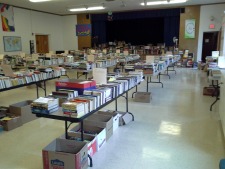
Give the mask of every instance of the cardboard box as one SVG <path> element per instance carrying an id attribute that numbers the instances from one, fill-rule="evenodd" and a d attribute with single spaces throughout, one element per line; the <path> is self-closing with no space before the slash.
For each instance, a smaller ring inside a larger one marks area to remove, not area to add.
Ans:
<path id="1" fill-rule="evenodd" d="M 89 122 L 88 126 L 87 124 L 84 120 L 83 129 L 84 133 L 87 133 L 85 134 L 96 136 L 97 142 L 97 151 L 99 151 L 102 146 L 103 148 L 103 146 L 106 142 L 106 129 L 104 128 L 98 127 L 91 125 L 90 126 L 91 122 Z M 71 131 L 81 132 L 80 131 L 80 125 L 78 125 L 74 127 Z M 96 134 L 97 132 L 97 136 Z"/>
<path id="2" fill-rule="evenodd" d="M 109 116 L 113 117 L 113 132 L 115 132 L 119 126 L 119 115 L 116 111 L 108 110 L 106 111 L 99 111 L 94 114 L 100 114 Z"/>
<path id="3" fill-rule="evenodd" d="M 203 95 L 210 96 L 215 96 L 218 94 L 216 93 L 220 91 L 215 91 L 217 90 L 213 87 L 204 87 L 203 90 Z"/>
<path id="4" fill-rule="evenodd" d="M 151 93 L 149 92 L 138 92 L 134 94 L 136 95 L 135 96 L 134 100 L 135 102 L 150 103 L 151 97 Z"/>
<path id="5" fill-rule="evenodd" d="M 108 116 L 100 114 L 93 114 L 89 116 L 83 121 L 87 124 L 87 125 L 101 127 L 101 128 L 105 128 L 106 130 L 106 141 L 110 140 L 109 139 L 113 134 L 113 118 L 112 116 Z"/>
<path id="6" fill-rule="evenodd" d="M 91 135 L 85 134 L 83 134 L 84 139 L 85 143 L 87 140 L 88 144 L 87 142 L 88 149 L 88 153 L 91 157 L 92 156 L 97 152 L 97 141 L 96 137 Z M 76 138 L 80 140 L 81 140 L 81 133 L 79 132 L 68 132 L 68 137 L 69 135 L 70 139 L 74 140 Z"/>
<path id="7" fill-rule="evenodd" d="M 14 114 L 18 116 L 21 116 L 22 122 L 23 124 L 38 118 L 36 116 L 35 114 L 32 114 L 31 108 L 30 104 L 34 101 L 30 100 L 25 100 L 27 101 L 24 101 L 10 105 L 9 107 L 11 115 L 12 114 Z"/>
<path id="8" fill-rule="evenodd" d="M 9 107 L 0 106 L 0 119 L 6 116 L 7 116 L 7 115 L 9 112 Z"/>
<path id="9" fill-rule="evenodd" d="M 9 131 L 21 126 L 22 126 L 22 120 L 20 116 L 14 116 L 13 118 L 12 116 L 10 120 L 4 120 L 3 121 L 4 117 L 1 122 L 0 120 L 1 125 L 2 125 L 4 130 Z"/>
<path id="10" fill-rule="evenodd" d="M 130 113 L 126 112 L 121 112 L 117 111 L 119 115 L 119 126 L 125 125 L 132 121 L 133 121 L 133 117 Z"/>
<path id="11" fill-rule="evenodd" d="M 88 153 L 87 144 L 84 142 L 57 138 L 57 139 L 52 142 L 42 150 L 43 165 L 43 169 L 87 169 L 88 167 Z"/>
<path id="12" fill-rule="evenodd" d="M 84 90 L 95 89 L 96 87 L 96 82 L 93 80 L 88 80 L 72 79 L 63 79 L 56 81 L 55 86 L 56 84 L 56 90 L 62 89 L 77 90 L 79 95 L 82 95 Z"/>

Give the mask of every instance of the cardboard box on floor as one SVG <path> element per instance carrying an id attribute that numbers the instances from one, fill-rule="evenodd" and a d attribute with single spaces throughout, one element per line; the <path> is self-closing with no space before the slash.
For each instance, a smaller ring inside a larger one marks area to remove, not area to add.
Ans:
<path id="1" fill-rule="evenodd" d="M 102 146 L 106 143 L 106 130 L 105 128 L 97 127 L 92 125 L 88 125 L 91 123 L 87 124 L 84 120 L 83 125 L 83 129 L 84 133 L 89 134 L 87 135 L 92 135 L 96 136 L 97 142 L 97 151 L 99 151 Z M 71 131 L 80 132 L 80 124 L 71 129 Z M 95 134 L 92 133 L 97 133 L 97 135 Z"/>
<path id="2" fill-rule="evenodd" d="M 20 116 L 11 115 L 13 116 L 11 117 L 6 117 L 2 119 L 1 119 L 0 123 L 3 127 L 4 130 L 9 131 L 21 126 L 22 126 L 22 120 Z M 9 113 L 8 116 L 10 116 Z M 7 120 L 4 120 L 5 119 Z"/>
<path id="3" fill-rule="evenodd" d="M 113 117 L 113 131 L 114 133 L 117 129 L 119 125 L 119 114 L 115 111 L 111 110 L 108 110 L 104 111 L 99 111 L 94 114 L 100 114 L 109 116 Z"/>
<path id="4" fill-rule="evenodd" d="M 18 116 L 21 116 L 22 122 L 24 124 L 37 118 L 36 115 L 32 114 L 31 110 L 31 106 L 30 105 L 32 102 L 32 100 L 28 100 L 20 102 L 10 105 L 9 108 L 11 114 L 14 114 Z"/>
<path id="5" fill-rule="evenodd" d="M 149 92 L 138 92 L 136 93 L 135 94 L 134 100 L 135 102 L 150 103 L 151 97 L 151 93 Z"/>
<path id="6" fill-rule="evenodd" d="M 0 119 L 6 116 L 7 116 L 7 115 L 9 112 L 9 107 L 0 106 Z"/>
<path id="7" fill-rule="evenodd" d="M 83 134 L 84 140 L 85 142 L 88 141 L 87 143 L 88 149 L 88 153 L 91 157 L 92 156 L 97 152 L 97 141 L 96 137 L 91 135 L 85 134 Z M 72 131 L 68 132 L 68 135 L 71 140 L 74 140 L 74 138 L 77 138 L 81 140 L 81 133 L 79 132 L 70 132 Z M 65 139 L 65 134 L 64 137 Z"/>
<path id="8" fill-rule="evenodd" d="M 99 127 L 107 129 L 106 130 L 106 141 L 110 140 L 109 139 L 113 134 L 113 118 L 112 116 L 108 116 L 100 114 L 93 114 L 89 116 L 84 120 L 84 121 L 87 125 Z"/>
<path id="9" fill-rule="evenodd" d="M 88 167 L 88 151 L 87 144 L 84 142 L 57 138 L 57 139 L 53 141 L 42 150 L 43 165 L 43 169 L 87 169 Z"/>
<path id="10" fill-rule="evenodd" d="M 118 111 L 117 112 L 119 115 L 119 126 L 125 125 L 132 121 L 133 121 L 133 117 L 130 113 L 126 112 L 122 112 Z"/>

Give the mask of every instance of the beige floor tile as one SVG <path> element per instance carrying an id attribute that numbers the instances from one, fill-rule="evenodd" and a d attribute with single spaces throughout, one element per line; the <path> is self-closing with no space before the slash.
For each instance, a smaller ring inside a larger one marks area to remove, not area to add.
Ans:
<path id="1" fill-rule="evenodd" d="M 177 68 L 177 75 L 170 71 L 171 79 L 166 76 L 161 77 L 165 87 L 163 89 L 160 84 L 149 84 L 149 88 L 152 95 L 151 103 L 135 103 L 131 97 L 132 92 L 129 92 L 129 111 L 133 113 L 135 117 L 135 121 L 125 126 L 119 127 L 110 139 L 108 143 L 94 156 L 93 160 L 94 164 L 93 169 L 134 169 L 138 168 L 143 169 L 217 169 L 219 164 L 219 160 L 224 157 L 224 144 L 221 132 L 218 110 L 219 101 L 214 107 L 212 112 L 208 111 L 211 104 L 215 98 L 202 95 L 203 87 L 208 85 L 205 72 L 197 70 L 181 68 Z M 64 133 L 64 122 L 48 119 L 40 118 L 11 131 L 0 133 L 0 169 L 38 169 L 42 168 L 41 149 L 57 137 Z M 6 92 L 1 92 L 0 97 L 0 105 L 7 106 L 14 103 L 28 99 L 36 99 L 36 92 L 35 88 L 29 88 L 24 87 Z M 125 111 L 125 98 L 120 98 L 118 104 L 120 110 Z M 48 93 L 55 89 L 54 84 L 54 80 L 47 82 L 48 88 Z M 147 89 L 145 80 L 138 88 L 139 92 Z M 112 103 L 104 109 L 114 109 L 114 103 Z M 74 72 L 70 72 L 70 77 L 75 77 Z M 43 96 L 42 90 L 39 94 Z"/>

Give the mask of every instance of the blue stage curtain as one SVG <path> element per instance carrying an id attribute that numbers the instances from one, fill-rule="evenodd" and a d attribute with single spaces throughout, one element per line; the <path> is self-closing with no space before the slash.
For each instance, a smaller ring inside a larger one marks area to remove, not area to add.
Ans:
<path id="1" fill-rule="evenodd" d="M 106 35 L 106 21 L 94 21 L 96 22 L 92 22 L 92 37 L 98 36 L 96 37 L 98 37 L 98 41 L 97 44 L 105 43 L 107 42 Z"/>
<path id="2" fill-rule="evenodd" d="M 173 37 L 175 37 L 179 38 L 179 34 L 180 20 L 180 16 L 175 16 L 171 17 L 165 17 L 164 20 L 164 41 L 166 46 L 174 46 Z"/>
<path id="3" fill-rule="evenodd" d="M 164 40 L 167 46 L 169 46 L 173 45 L 173 43 L 172 39 L 174 36 L 179 37 L 179 28 L 180 8 L 175 8 L 177 9 L 169 9 L 155 10 L 151 10 L 128 12 L 113 13 L 113 20 L 121 20 L 150 18 L 164 17 L 165 21 L 164 28 Z M 93 14 L 91 15 L 92 25 L 92 36 L 98 36 L 98 43 L 103 43 L 107 42 L 106 33 L 106 22 L 110 22 L 111 21 L 107 21 L 107 14 Z"/>

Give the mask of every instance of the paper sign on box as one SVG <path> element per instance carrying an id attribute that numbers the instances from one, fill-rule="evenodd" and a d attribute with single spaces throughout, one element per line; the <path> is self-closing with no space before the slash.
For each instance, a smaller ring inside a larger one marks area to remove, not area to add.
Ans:
<path id="1" fill-rule="evenodd" d="M 98 84 L 106 84 L 107 82 L 107 69 L 101 68 L 94 68 L 93 71 L 93 78 L 96 82 Z"/>

